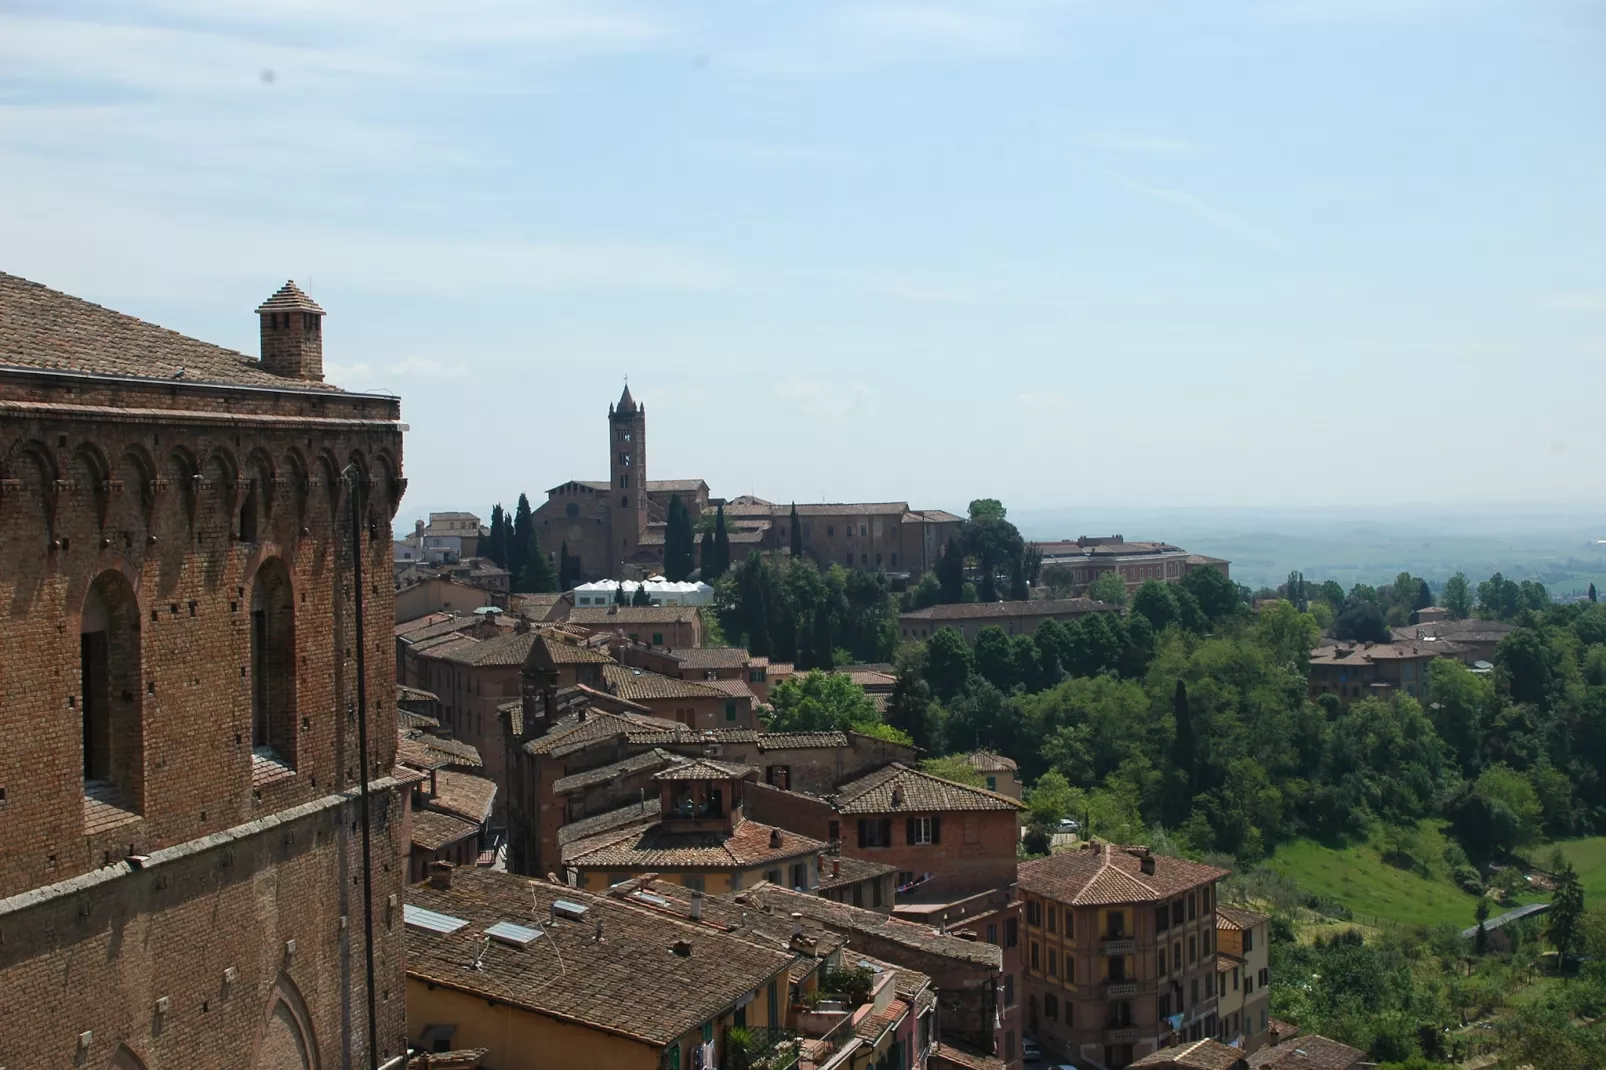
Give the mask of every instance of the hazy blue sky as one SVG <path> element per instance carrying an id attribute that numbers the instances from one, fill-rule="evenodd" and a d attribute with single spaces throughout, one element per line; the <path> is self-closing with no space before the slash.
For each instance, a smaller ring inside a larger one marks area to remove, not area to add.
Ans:
<path id="1" fill-rule="evenodd" d="M 256 304 L 291 276 L 327 308 L 326 357 L 335 382 L 403 395 L 412 510 L 487 506 L 573 478 L 606 478 L 605 410 L 626 375 L 649 411 L 650 475 L 706 478 L 717 494 L 808 500 L 897 499 L 956 508 L 984 493 L 1026 506 L 1599 501 L 1606 477 L 1606 6 L 1581 0 L 1282 0 L 628 3 L 607 1 L 156 0 L 94 4 L 0 0 L 0 268 L 254 354 Z"/>

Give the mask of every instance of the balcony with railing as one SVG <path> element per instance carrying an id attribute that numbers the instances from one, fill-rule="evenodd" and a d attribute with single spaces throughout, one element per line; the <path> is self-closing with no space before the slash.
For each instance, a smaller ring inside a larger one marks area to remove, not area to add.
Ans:
<path id="1" fill-rule="evenodd" d="M 1110 935 L 1102 939 L 1100 947 L 1101 953 L 1107 956 L 1120 955 L 1130 955 L 1136 953 L 1136 942 L 1134 938 L 1118 935 Z"/>
<path id="2" fill-rule="evenodd" d="M 1129 980 L 1122 981 L 1112 981 L 1105 986 L 1105 995 L 1107 999 L 1125 999 L 1137 996 L 1141 990 L 1138 982 Z M 1145 986 L 1152 992 L 1154 986 L 1150 985 Z"/>
<path id="3" fill-rule="evenodd" d="M 790 1070 L 798 1065 L 800 1053 L 800 1038 L 793 1032 L 773 1027 L 733 1027 L 726 1030 L 721 1070 Z"/>
<path id="4" fill-rule="evenodd" d="M 1108 1025 L 1103 1029 L 1102 1037 L 1104 1044 L 1121 1044 L 1137 1042 L 1142 1036 L 1142 1029 L 1136 1025 Z"/>

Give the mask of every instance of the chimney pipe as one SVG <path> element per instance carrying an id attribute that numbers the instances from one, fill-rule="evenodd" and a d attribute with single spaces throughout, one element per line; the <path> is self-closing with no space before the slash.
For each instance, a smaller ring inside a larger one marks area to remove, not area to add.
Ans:
<path id="1" fill-rule="evenodd" d="M 794 912 L 791 914 L 792 922 L 792 938 L 800 937 L 803 933 L 803 915 L 799 912 Z"/>
<path id="2" fill-rule="evenodd" d="M 690 900 L 690 911 L 689 916 L 692 921 L 700 921 L 702 917 L 702 908 L 703 892 L 696 890 L 692 890 Z"/>
<path id="3" fill-rule="evenodd" d="M 449 861 L 437 860 L 430 863 L 428 882 L 431 887 L 440 890 L 451 890 L 452 884 L 453 866 Z"/>
<path id="4" fill-rule="evenodd" d="M 840 878 L 840 859 L 834 859 L 832 867 L 832 878 Z"/>

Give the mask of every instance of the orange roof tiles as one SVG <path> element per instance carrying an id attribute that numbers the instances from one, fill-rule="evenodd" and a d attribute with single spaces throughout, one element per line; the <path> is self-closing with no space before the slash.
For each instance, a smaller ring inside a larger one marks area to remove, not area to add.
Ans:
<path id="1" fill-rule="evenodd" d="M 1230 874 L 1224 869 L 1164 855 L 1152 855 L 1155 873 L 1142 873 L 1141 849 L 1101 844 L 1097 850 L 1088 847 L 1022 863 L 1017 870 L 1020 890 L 1075 905 L 1105 905 L 1158 902 L 1169 899 L 1189 889 L 1209 884 Z"/>

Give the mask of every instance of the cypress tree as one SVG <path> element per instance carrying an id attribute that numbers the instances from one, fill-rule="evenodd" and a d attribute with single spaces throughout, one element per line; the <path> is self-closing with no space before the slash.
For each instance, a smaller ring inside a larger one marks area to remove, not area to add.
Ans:
<path id="1" fill-rule="evenodd" d="M 485 557 L 499 567 L 506 567 L 507 534 L 506 529 L 506 513 L 498 502 L 493 507 L 490 524 L 490 534 L 481 556 Z"/>
<path id="2" fill-rule="evenodd" d="M 651 601 L 650 596 L 645 587 L 645 581 L 638 583 L 636 590 L 631 599 L 631 606 L 651 606 Z"/>
<path id="3" fill-rule="evenodd" d="M 664 557 L 665 577 L 672 581 L 684 581 L 694 566 L 694 534 L 689 512 L 678 494 L 671 497 L 668 509 L 668 517 L 665 532 Z"/>
<path id="4" fill-rule="evenodd" d="M 768 657 L 771 652 L 771 641 L 768 620 L 768 607 L 761 585 L 755 589 L 749 625 L 748 648 L 750 655 L 764 657 Z"/>
<path id="5" fill-rule="evenodd" d="M 507 551 L 508 561 L 502 566 L 508 568 L 516 580 L 524 575 L 534 529 L 532 513 L 527 496 L 521 492 L 516 508 Z"/>
<path id="6" fill-rule="evenodd" d="M 723 509 L 723 505 L 719 505 L 717 515 L 714 536 L 714 577 L 723 576 L 730 569 L 730 547 Z"/>
<path id="7" fill-rule="evenodd" d="M 710 582 L 714 565 L 714 537 L 712 531 L 704 531 L 699 546 L 699 572 L 702 582 Z"/>
<path id="8" fill-rule="evenodd" d="M 964 559 L 962 550 L 954 539 L 949 539 L 935 569 L 941 592 L 940 598 L 941 604 L 958 604 L 962 600 L 964 581 Z"/>
<path id="9" fill-rule="evenodd" d="M 616 587 L 613 602 L 614 606 L 628 606 L 629 602 L 624 592 L 623 581 L 618 581 L 620 585 Z"/>
<path id="10" fill-rule="evenodd" d="M 791 507 L 789 522 L 790 526 L 790 549 L 792 560 L 801 560 L 804 550 L 801 524 L 797 508 L 794 501 Z"/>
<path id="11" fill-rule="evenodd" d="M 518 576 L 517 589 L 522 592 L 531 593 L 549 593 L 554 590 L 556 583 L 551 561 L 540 547 L 538 535 L 532 529 L 530 536 L 522 574 Z"/>
<path id="12" fill-rule="evenodd" d="M 1597 603 L 1597 593 L 1595 585 L 1591 583 L 1588 588 L 1587 596 L 1589 601 L 1592 603 Z"/>
<path id="13" fill-rule="evenodd" d="M 571 591 L 575 585 L 574 563 L 567 550 L 567 545 L 565 541 L 560 543 L 559 558 L 559 570 L 558 589 L 562 592 Z"/>
<path id="14" fill-rule="evenodd" d="M 826 671 L 831 671 L 834 667 L 834 648 L 831 634 L 829 613 L 826 605 L 821 605 L 815 609 L 812 645 L 814 656 L 814 667 Z"/>
<path id="15" fill-rule="evenodd" d="M 1173 705 L 1176 733 L 1173 751 L 1173 763 L 1185 777 L 1190 788 L 1196 787 L 1194 774 L 1195 758 L 1195 739 L 1185 682 L 1179 678 L 1174 692 Z"/>

